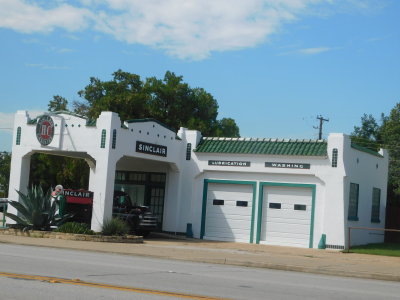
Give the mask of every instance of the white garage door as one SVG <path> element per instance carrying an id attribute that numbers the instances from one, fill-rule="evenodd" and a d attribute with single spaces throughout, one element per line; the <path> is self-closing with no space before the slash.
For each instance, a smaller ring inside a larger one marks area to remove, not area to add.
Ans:
<path id="1" fill-rule="evenodd" d="M 266 244 L 301 247 L 309 247 L 312 204 L 312 189 L 299 187 L 282 187 L 268 186 L 264 188 L 262 223 L 260 241 Z"/>
<path id="2" fill-rule="evenodd" d="M 204 239 L 226 241 L 234 241 L 249 242 L 250 238 L 252 215 L 252 199 L 253 197 L 251 185 L 235 184 L 225 184 L 211 183 L 208 185 L 207 200 Z"/>

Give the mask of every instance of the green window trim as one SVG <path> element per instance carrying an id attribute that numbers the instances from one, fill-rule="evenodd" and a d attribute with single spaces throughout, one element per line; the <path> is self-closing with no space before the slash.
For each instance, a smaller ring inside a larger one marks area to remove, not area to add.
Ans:
<path id="1" fill-rule="evenodd" d="M 259 187 L 258 209 L 256 243 L 259 244 L 261 237 L 262 219 L 263 203 L 263 199 L 264 187 L 272 186 L 291 187 L 311 188 L 312 190 L 311 218 L 310 223 L 310 231 L 309 248 L 313 248 L 314 234 L 314 227 L 315 211 L 316 189 L 316 184 L 300 184 L 290 183 L 268 182 L 260 182 Z"/>
<path id="2" fill-rule="evenodd" d="M 335 168 L 337 167 L 338 153 L 338 149 L 336 148 L 335 147 L 332 151 L 332 164 L 331 166 Z"/>
<path id="3" fill-rule="evenodd" d="M 99 147 L 104 148 L 105 148 L 106 140 L 106 130 L 104 129 L 102 130 L 101 139 L 101 146 Z"/>
<path id="4" fill-rule="evenodd" d="M 253 181 L 244 181 L 226 180 L 208 179 L 204 179 L 202 209 L 201 222 L 200 239 L 204 239 L 203 238 L 205 234 L 206 212 L 207 205 L 208 183 L 226 184 L 230 184 L 251 185 L 252 187 L 252 214 L 251 218 L 250 237 L 250 243 L 253 243 L 254 227 L 255 210 L 256 192 L 257 183 Z"/>
<path id="5" fill-rule="evenodd" d="M 21 127 L 18 127 L 17 130 L 16 141 L 16 145 L 20 145 L 21 141 Z"/>
<path id="6" fill-rule="evenodd" d="M 187 143 L 186 154 L 186 160 L 190 160 L 191 158 L 191 153 L 192 145 L 191 143 Z"/>
<path id="7" fill-rule="evenodd" d="M 116 147 L 117 131 L 116 129 L 113 129 L 112 144 L 112 149 L 115 149 Z"/>
<path id="8" fill-rule="evenodd" d="M 380 205 L 381 189 L 377 188 L 374 187 L 372 191 L 372 198 L 371 217 L 371 222 L 374 223 L 380 223 Z"/>
<path id="9" fill-rule="evenodd" d="M 354 183 L 350 183 L 349 199 L 348 208 L 348 220 L 351 221 L 357 221 L 359 220 L 358 215 L 359 194 L 359 184 Z"/>

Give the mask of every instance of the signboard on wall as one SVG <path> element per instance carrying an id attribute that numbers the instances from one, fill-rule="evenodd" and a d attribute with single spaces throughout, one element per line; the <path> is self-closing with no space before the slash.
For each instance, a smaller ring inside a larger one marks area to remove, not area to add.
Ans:
<path id="1" fill-rule="evenodd" d="M 293 163 L 275 162 L 265 162 L 265 167 L 274 168 L 281 168 L 300 169 L 310 169 L 310 164 L 302 163 Z"/>
<path id="2" fill-rule="evenodd" d="M 138 152 L 153 155 L 161 156 L 166 157 L 167 155 L 167 148 L 166 146 L 153 144 L 139 141 L 137 141 L 136 144 L 136 152 Z"/>
<path id="3" fill-rule="evenodd" d="M 208 165 L 213 166 L 223 166 L 242 167 L 250 167 L 251 163 L 252 162 L 246 161 L 234 161 L 216 160 L 209 160 L 208 163 Z"/>
<path id="4" fill-rule="evenodd" d="M 45 116 L 40 117 L 38 121 L 37 120 L 36 132 L 36 136 L 41 145 L 47 146 L 48 145 L 52 142 L 54 135 L 54 123 L 51 117 L 47 115 L 43 115 Z"/>

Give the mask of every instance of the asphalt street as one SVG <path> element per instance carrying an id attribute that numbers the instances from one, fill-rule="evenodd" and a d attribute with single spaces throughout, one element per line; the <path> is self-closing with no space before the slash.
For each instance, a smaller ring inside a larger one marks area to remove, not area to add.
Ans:
<path id="1" fill-rule="evenodd" d="M 351 278 L 255 268 L 162 259 L 139 256 L 92 252 L 6 244 L 0 244 L 0 289 L 2 293 L 1 299 L 56 299 L 74 299 L 169 299 L 173 298 L 192 299 L 213 299 L 217 297 L 231 299 L 377 299 L 397 299 L 400 292 L 400 284 L 396 282 Z M 94 286 L 82 286 L 63 282 L 64 279 L 92 283 Z M 128 287 L 132 290 L 122 290 L 117 287 Z M 54 279 L 46 280 L 39 276 L 46 276 Z M 15 274 L 13 276 L 4 276 L 6 272 Z M 36 276 L 36 278 L 27 278 L 23 276 Z M 178 296 L 170 293 L 183 294 Z"/>

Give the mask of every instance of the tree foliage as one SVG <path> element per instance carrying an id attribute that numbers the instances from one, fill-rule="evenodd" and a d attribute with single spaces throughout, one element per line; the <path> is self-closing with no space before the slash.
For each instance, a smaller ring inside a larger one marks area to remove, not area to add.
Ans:
<path id="1" fill-rule="evenodd" d="M 381 127 L 376 120 L 371 114 L 364 114 L 361 118 L 361 126 L 354 126 L 354 130 L 351 134 L 352 141 L 360 145 L 375 151 L 379 150 L 382 143 L 381 131 Z M 382 120 L 384 119 L 384 115 L 382 113 Z"/>
<path id="2" fill-rule="evenodd" d="M 92 77 L 89 84 L 77 94 L 85 100 L 81 102 L 74 102 L 75 113 L 86 115 L 90 118 L 97 118 L 102 111 L 112 111 L 117 112 L 122 120 L 153 118 L 167 125 L 176 131 L 181 127 L 198 130 L 207 136 L 218 136 L 239 137 L 239 129 L 233 119 L 227 119 L 217 120 L 219 105 L 212 95 L 201 88 L 191 88 L 187 83 L 183 82 L 183 77 L 167 71 L 163 79 L 152 77 L 142 81 L 139 75 L 119 70 L 113 73 L 113 79 L 109 81 L 102 81 L 97 78 Z"/>
<path id="3" fill-rule="evenodd" d="M 396 197 L 400 197 L 400 103 L 397 103 L 388 116 L 382 114 L 379 124 L 372 115 L 364 114 L 361 120 L 361 126 L 355 126 L 352 134 L 351 135 L 352 140 L 362 146 L 376 151 L 383 147 L 389 151 L 389 186 L 388 191 L 390 195 L 396 195 Z"/>
<path id="4" fill-rule="evenodd" d="M 51 99 L 48 105 L 48 111 L 52 112 L 59 111 L 67 111 L 68 109 L 68 102 L 65 98 L 58 95 L 53 96 L 53 100 L 52 101 Z"/>
<path id="5" fill-rule="evenodd" d="M 394 194 L 400 196 L 400 103 L 397 103 L 388 116 L 384 118 L 381 127 L 380 133 L 384 144 L 384 148 L 387 148 L 389 151 L 390 162 L 389 163 L 389 187 L 393 190 Z"/>
<path id="6" fill-rule="evenodd" d="M 31 185 L 41 185 L 46 189 L 54 187 L 58 184 L 62 184 L 65 188 L 80 189 L 88 189 L 89 173 L 89 168 L 86 162 L 82 159 L 77 159 L 66 157 L 50 155 L 39 153 L 34 153 L 31 158 L 31 164 L 30 177 L 29 181 Z"/>
<path id="7" fill-rule="evenodd" d="M 0 152 L 0 197 L 7 197 L 8 193 L 9 185 L 10 172 L 11 158 L 11 153 L 5 152 Z"/>

